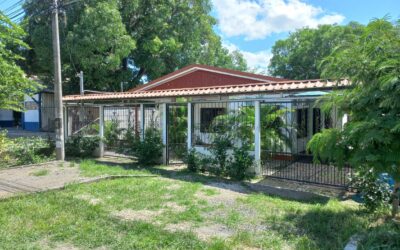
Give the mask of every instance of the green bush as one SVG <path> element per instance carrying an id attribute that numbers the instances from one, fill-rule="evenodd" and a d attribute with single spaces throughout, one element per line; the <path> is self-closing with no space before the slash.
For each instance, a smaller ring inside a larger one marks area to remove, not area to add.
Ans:
<path id="1" fill-rule="evenodd" d="M 197 156 L 195 149 L 194 150 L 193 148 L 188 151 L 186 159 L 187 161 L 188 170 L 192 172 L 196 172 L 198 171 L 200 166 L 199 161 L 200 160 Z"/>
<path id="2" fill-rule="evenodd" d="M 240 147 L 235 147 L 233 151 L 233 159 L 229 165 L 227 165 L 227 173 L 230 178 L 237 180 L 242 180 L 251 178 L 253 175 L 250 174 L 250 170 L 254 163 L 253 159 L 248 152 L 249 148 L 247 146 L 243 145 Z"/>
<path id="3" fill-rule="evenodd" d="M 0 134 L 0 167 L 4 166 L 10 161 L 11 157 L 10 153 L 8 149 L 12 143 L 10 139 L 8 139 L 7 135 L 7 131 L 1 131 Z"/>
<path id="4" fill-rule="evenodd" d="M 390 187 L 387 180 L 383 176 L 382 178 L 378 178 L 376 173 L 371 170 L 366 171 L 362 171 L 356 172 L 352 178 L 351 177 L 352 186 L 358 190 L 362 196 L 363 200 L 363 205 L 368 211 L 373 212 L 378 210 L 381 208 L 389 207 L 389 202 L 391 198 L 392 193 Z"/>
<path id="5" fill-rule="evenodd" d="M 204 173 L 207 172 L 212 172 L 214 171 L 210 171 L 210 167 L 211 169 L 213 165 L 213 159 L 206 155 L 201 154 L 197 153 L 196 152 L 197 157 L 199 160 L 199 168 L 200 172 Z"/>
<path id="6" fill-rule="evenodd" d="M 106 121 L 105 124 L 104 129 L 104 133 L 105 143 L 110 147 L 115 147 L 119 145 L 119 137 L 124 131 L 125 130 L 119 127 L 119 122 L 117 119 L 113 119 L 110 121 Z"/>
<path id="7" fill-rule="evenodd" d="M 74 157 L 88 157 L 92 156 L 95 150 L 99 145 L 101 139 L 97 136 L 85 136 L 81 134 L 80 134 L 69 137 L 66 141 L 65 144 L 65 151 L 67 156 Z"/>
<path id="8" fill-rule="evenodd" d="M 136 150 L 140 141 L 140 135 L 134 130 L 135 129 L 131 127 L 127 129 L 126 130 L 121 141 L 118 146 L 117 152 L 123 154 L 130 155 L 134 155 L 136 154 Z"/>
<path id="9" fill-rule="evenodd" d="M 160 131 L 154 128 L 148 128 L 145 132 L 145 137 L 143 141 L 139 141 L 132 146 L 135 147 L 131 150 L 135 153 L 132 154 L 137 157 L 139 164 L 147 166 L 150 165 L 159 164 L 162 156 L 162 151 L 164 147 L 162 142 L 161 135 Z"/>
<path id="10" fill-rule="evenodd" d="M 0 167 L 7 167 L 11 166 L 31 164 L 44 162 L 50 160 L 54 158 L 55 146 L 54 142 L 49 137 L 47 140 L 39 137 L 24 137 L 13 139 L 7 138 L 7 132 L 0 132 Z"/>
<path id="11" fill-rule="evenodd" d="M 232 146 L 231 139 L 229 135 L 225 133 L 216 133 L 214 136 L 212 144 L 210 148 L 210 151 L 213 157 L 214 164 L 218 167 L 214 171 L 217 176 L 218 176 L 225 173 L 226 167 L 230 162 L 228 156 L 228 151 L 231 147 Z"/>
<path id="12" fill-rule="evenodd" d="M 202 173 L 208 172 L 213 175 L 220 176 L 224 176 L 229 177 L 235 180 L 241 180 L 248 179 L 254 176 L 250 171 L 254 163 L 253 157 L 249 154 L 249 150 L 248 146 L 243 145 L 240 147 L 233 147 L 233 155 L 228 157 L 227 149 L 223 153 L 222 150 L 223 146 L 221 144 L 219 153 L 221 154 L 219 159 L 225 159 L 224 166 L 226 167 L 223 172 L 220 166 L 219 162 L 214 159 L 218 158 L 214 155 L 210 156 L 198 153 L 193 149 L 189 150 L 188 153 L 187 160 L 188 170 L 194 172 L 198 171 Z M 212 151 L 212 153 L 216 151 Z"/>
<path id="13" fill-rule="evenodd" d="M 47 140 L 42 138 L 36 137 L 31 137 L 27 138 L 19 138 L 15 139 L 12 148 L 11 146 L 12 153 L 17 161 L 16 161 L 18 165 L 32 164 L 46 161 L 50 159 L 53 155 L 55 151 L 55 145 L 53 141 L 49 138 Z"/>

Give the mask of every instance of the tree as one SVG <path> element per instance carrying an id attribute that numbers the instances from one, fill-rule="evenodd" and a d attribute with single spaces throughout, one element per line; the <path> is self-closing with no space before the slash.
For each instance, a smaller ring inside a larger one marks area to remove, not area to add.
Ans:
<path id="1" fill-rule="evenodd" d="M 343 42 L 362 32 L 363 26 L 357 23 L 353 22 L 345 26 L 329 25 L 322 25 L 315 29 L 307 28 L 301 29 L 291 34 L 287 39 L 277 41 L 272 49 L 273 56 L 269 66 L 269 70 L 273 76 L 279 76 L 290 79 L 316 79 L 321 78 L 321 70 L 318 66 L 324 58 L 330 55 L 334 48 Z"/>
<path id="2" fill-rule="evenodd" d="M 221 39 L 213 30 L 216 20 L 210 15 L 211 7 L 209 0 L 184 0 L 180 1 L 138 0 L 82 0 L 63 6 L 65 18 L 60 28 L 63 71 L 68 93 L 79 91 L 79 85 L 76 73 L 83 69 L 85 76 L 85 87 L 92 90 L 113 91 L 119 90 L 121 81 L 130 83 L 128 87 L 132 87 L 140 82 L 144 75 L 151 80 L 192 63 L 198 63 L 224 67 L 241 70 L 246 70 L 247 66 L 241 54 L 236 52 L 232 54 L 222 46 Z M 52 0 L 27 1 L 24 7 L 26 13 L 25 28 L 29 35 L 28 43 L 33 49 L 29 55 L 28 69 L 33 72 L 51 75 L 52 68 L 48 62 L 52 58 L 51 43 L 50 17 L 48 10 Z M 135 70 L 127 70 L 122 67 L 122 61 L 126 58 L 133 59 Z M 69 1 L 61 1 L 62 4 Z"/>
<path id="3" fill-rule="evenodd" d="M 336 129 L 327 129 L 313 137 L 308 146 L 316 159 L 324 159 L 335 163 L 342 167 L 347 162 L 354 168 L 362 170 L 371 170 L 376 175 L 383 172 L 390 174 L 395 180 L 395 187 L 393 195 L 393 216 L 398 212 L 399 195 L 398 190 L 400 186 L 400 71 L 400 22 L 394 24 L 384 19 L 378 19 L 370 22 L 366 27 L 361 36 L 356 39 L 349 40 L 336 49 L 332 54 L 323 61 L 323 76 L 336 79 L 347 78 L 352 82 L 352 87 L 341 92 L 335 92 L 323 98 L 325 111 L 336 106 L 343 113 L 347 113 L 350 117 L 349 121 L 342 130 Z"/>
<path id="4" fill-rule="evenodd" d="M 85 89 L 91 89 L 105 91 L 115 91 L 120 89 L 120 82 L 127 81 L 132 77 L 132 72 L 122 69 L 122 60 L 129 55 L 135 47 L 135 41 L 128 35 L 122 20 L 117 1 L 81 1 L 64 7 L 64 17 L 60 23 L 60 34 L 64 83 L 64 89 L 67 93 L 76 92 L 79 88 L 79 81 L 76 76 L 79 71 L 83 70 L 85 78 Z M 33 49 L 29 56 L 29 70 L 35 73 L 41 73 L 45 75 L 52 75 L 52 64 L 48 62 L 52 60 L 51 39 L 51 30 L 49 26 L 51 19 L 47 11 L 52 1 L 28 1 L 24 6 L 26 13 L 25 28 L 29 34 L 28 42 Z"/>
<path id="5" fill-rule="evenodd" d="M 18 51 L 29 48 L 23 41 L 23 38 L 25 34 L 19 26 L 13 23 L 0 11 L 0 109 L 8 109 L 20 111 L 24 108 L 23 103 L 26 94 L 33 94 L 40 86 L 40 85 L 28 79 L 23 71 L 17 63 L 24 58 L 14 51 Z"/>
<path id="6" fill-rule="evenodd" d="M 228 50 L 222 46 L 221 39 L 213 30 L 216 20 L 210 15 L 211 9 L 211 4 L 209 0 L 197 0 L 167 1 L 149 0 L 145 1 L 135 0 L 121 0 L 121 13 L 129 34 L 137 40 L 137 48 L 131 55 L 139 69 L 137 74 L 133 82 L 137 82 L 143 75 L 147 75 L 151 80 L 190 64 L 197 63 L 223 67 L 240 70 L 246 70 L 247 66 L 240 53 L 230 54 Z"/>

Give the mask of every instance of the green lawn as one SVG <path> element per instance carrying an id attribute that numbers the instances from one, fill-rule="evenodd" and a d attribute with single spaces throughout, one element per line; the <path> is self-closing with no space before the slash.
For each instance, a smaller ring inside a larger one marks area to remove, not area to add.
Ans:
<path id="1" fill-rule="evenodd" d="M 70 185 L 64 190 L 25 196 L 11 199 L 0 202 L 0 249 L 50 249 L 57 248 L 96 249 L 243 249 L 248 248 L 279 249 L 343 249 L 350 236 L 358 232 L 364 232 L 375 219 L 360 211 L 357 207 L 332 200 L 326 203 L 313 202 L 303 203 L 249 192 L 239 184 L 223 183 L 214 178 L 194 175 L 184 171 L 172 174 L 164 169 L 129 169 L 125 167 L 100 165 L 90 161 L 85 161 L 79 166 L 85 176 L 112 174 L 158 175 L 154 177 L 144 177 L 108 180 L 90 184 Z"/>

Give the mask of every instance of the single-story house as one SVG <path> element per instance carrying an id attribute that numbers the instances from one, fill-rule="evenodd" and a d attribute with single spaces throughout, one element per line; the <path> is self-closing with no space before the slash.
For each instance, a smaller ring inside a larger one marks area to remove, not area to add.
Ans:
<path id="1" fill-rule="evenodd" d="M 261 172 L 278 177 L 276 168 L 294 169 L 280 177 L 287 179 L 299 179 L 298 174 L 294 178 L 292 175 L 301 168 L 304 176 L 310 176 L 309 165 L 313 165 L 305 146 L 314 134 L 325 128 L 340 127 L 348 120 L 346 116 L 339 117 L 335 109 L 327 113 L 321 111 L 316 99 L 334 89 L 344 88 L 350 84 L 347 80 L 336 81 L 322 80 L 291 80 L 251 73 L 202 65 L 190 65 L 145 84 L 124 92 L 114 93 L 101 93 L 65 96 L 63 100 L 66 108 L 65 135 L 70 136 L 76 131 L 93 122 L 103 125 L 116 120 L 122 129 L 132 128 L 141 134 L 147 126 L 157 126 L 162 131 L 163 141 L 165 145 L 164 160 L 166 164 L 174 162 L 178 155 L 176 151 L 184 151 L 188 148 L 193 148 L 206 155 L 214 132 L 212 127 L 224 117 L 225 121 L 224 125 L 233 131 L 246 130 L 252 144 L 252 152 L 257 162 L 264 162 Z M 334 180 L 309 180 L 313 182 L 334 185 L 343 185 L 335 175 Z M 75 118 L 67 115 L 74 112 Z M 321 165 L 321 169 L 326 167 Z"/>

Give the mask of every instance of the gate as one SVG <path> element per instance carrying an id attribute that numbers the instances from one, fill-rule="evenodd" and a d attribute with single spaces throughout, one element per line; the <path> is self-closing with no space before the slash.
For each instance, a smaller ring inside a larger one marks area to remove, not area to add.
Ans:
<path id="1" fill-rule="evenodd" d="M 261 149 L 262 171 L 263 175 L 270 177 L 324 185 L 337 186 L 344 187 L 349 185 L 349 180 L 348 176 L 352 174 L 351 168 L 345 167 L 341 169 L 330 164 L 314 163 L 312 155 L 307 150 L 307 144 L 313 135 L 325 128 L 329 128 L 341 126 L 337 121 L 335 112 L 324 114 L 314 102 L 305 100 L 296 100 L 285 102 L 265 102 L 261 103 L 260 113 L 261 121 Z"/>
<path id="2" fill-rule="evenodd" d="M 188 112 L 186 103 L 178 103 L 174 104 L 168 104 L 167 107 L 167 164 L 179 164 L 183 163 L 186 155 L 187 149 L 187 126 Z"/>

